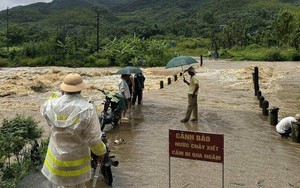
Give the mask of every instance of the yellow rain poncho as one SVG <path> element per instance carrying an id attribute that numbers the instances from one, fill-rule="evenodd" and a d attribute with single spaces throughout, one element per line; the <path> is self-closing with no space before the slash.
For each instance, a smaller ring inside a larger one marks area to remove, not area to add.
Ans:
<path id="1" fill-rule="evenodd" d="M 85 101 L 80 94 L 65 94 L 59 97 L 54 95 L 43 104 L 41 108 L 41 113 L 47 121 L 49 126 L 51 126 L 51 135 L 47 153 L 44 164 L 41 172 L 46 176 L 48 180 L 57 185 L 62 186 L 71 186 L 86 182 L 91 179 L 91 167 L 90 163 L 91 159 L 90 154 L 90 149 L 98 156 L 102 155 L 106 153 L 106 148 L 101 139 L 102 132 L 101 134 L 100 126 L 96 111 L 93 105 Z"/>

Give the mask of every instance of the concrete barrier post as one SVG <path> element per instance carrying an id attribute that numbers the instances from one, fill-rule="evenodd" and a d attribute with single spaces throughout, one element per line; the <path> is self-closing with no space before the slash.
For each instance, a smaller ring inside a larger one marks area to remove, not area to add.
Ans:
<path id="1" fill-rule="evenodd" d="M 257 91 L 259 91 L 259 77 L 258 73 L 259 75 L 258 68 L 259 67 L 255 67 L 254 70 L 254 84 L 255 96 L 257 96 Z"/>
<path id="2" fill-rule="evenodd" d="M 164 88 L 164 86 L 163 81 L 160 81 L 160 89 Z"/>
<path id="3" fill-rule="evenodd" d="M 292 132 L 291 137 L 293 142 L 300 143 L 300 122 L 293 122 L 292 125 Z"/>
<path id="4" fill-rule="evenodd" d="M 278 123 L 278 114 L 279 108 L 274 106 L 275 107 L 273 107 L 269 109 L 270 113 L 270 125 L 276 126 Z"/>
<path id="5" fill-rule="evenodd" d="M 200 59 L 200 66 L 204 65 L 203 64 L 203 56 L 201 54 Z"/>
<path id="6" fill-rule="evenodd" d="M 168 80 L 167 84 L 168 83 L 169 86 L 171 83 L 171 78 L 169 76 Z"/>
<path id="7" fill-rule="evenodd" d="M 262 92 L 261 91 L 257 91 L 257 97 L 258 101 L 259 99 L 262 95 Z"/>
<path id="8" fill-rule="evenodd" d="M 262 96 L 260 96 L 259 99 L 259 107 L 262 108 L 262 105 L 265 98 Z"/>
<path id="9" fill-rule="evenodd" d="M 262 104 L 262 113 L 264 116 L 268 116 L 269 115 L 268 112 L 269 102 L 266 100 L 264 100 Z"/>

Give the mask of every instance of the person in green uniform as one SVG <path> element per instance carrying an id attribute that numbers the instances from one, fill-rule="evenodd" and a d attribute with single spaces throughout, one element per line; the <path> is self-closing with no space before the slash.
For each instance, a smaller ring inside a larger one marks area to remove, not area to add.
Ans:
<path id="1" fill-rule="evenodd" d="M 199 82 L 195 76 L 196 72 L 194 68 L 191 65 L 185 72 L 187 71 L 190 76 L 190 82 L 188 82 L 184 77 L 183 81 L 189 86 L 188 93 L 188 105 L 186 114 L 184 118 L 184 119 L 181 120 L 182 123 L 189 121 L 197 122 L 198 120 L 198 109 L 197 98 L 199 87 Z M 190 121 L 190 117 L 193 112 L 193 117 Z"/>

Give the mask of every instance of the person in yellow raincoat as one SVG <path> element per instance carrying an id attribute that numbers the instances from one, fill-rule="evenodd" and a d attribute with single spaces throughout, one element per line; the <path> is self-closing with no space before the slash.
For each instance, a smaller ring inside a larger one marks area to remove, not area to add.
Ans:
<path id="1" fill-rule="evenodd" d="M 102 142 L 101 137 L 102 133 L 96 111 L 93 105 L 84 100 L 80 93 L 85 87 L 82 77 L 78 74 L 73 73 L 68 75 L 64 78 L 60 88 L 62 92 L 62 96 L 53 95 L 41 106 L 41 114 L 46 119 L 49 126 L 51 126 L 51 134 L 48 149 L 42 170 L 43 175 L 51 182 L 51 187 L 56 188 L 85 188 L 85 183 L 91 179 L 91 163 L 90 150 L 99 157 L 100 163 L 106 151 L 105 144 Z"/>

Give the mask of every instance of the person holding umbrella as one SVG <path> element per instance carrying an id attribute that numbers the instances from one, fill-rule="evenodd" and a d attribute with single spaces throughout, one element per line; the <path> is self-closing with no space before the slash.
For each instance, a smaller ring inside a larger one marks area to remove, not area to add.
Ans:
<path id="1" fill-rule="evenodd" d="M 126 120 L 128 120 L 129 119 L 125 117 L 127 110 L 129 106 L 129 103 L 131 103 L 131 96 L 130 89 L 128 83 L 129 78 L 130 80 L 130 75 L 133 74 L 137 73 L 141 73 L 142 71 L 140 68 L 131 66 L 127 66 L 123 68 L 118 70 L 116 73 L 121 75 L 121 79 L 119 81 L 119 94 L 120 94 L 124 97 L 126 106 L 121 113 L 121 119 Z"/>
<path id="2" fill-rule="evenodd" d="M 199 83 L 195 76 L 196 71 L 195 70 L 192 66 L 183 72 L 185 72 L 187 71 L 190 76 L 190 82 L 186 81 L 185 77 L 183 80 L 189 87 L 188 94 L 188 106 L 186 114 L 184 118 L 184 119 L 181 120 L 182 123 L 184 123 L 190 120 L 190 117 L 193 112 L 193 117 L 191 120 L 191 121 L 196 122 L 198 121 L 198 109 L 197 98 L 199 87 Z"/>

